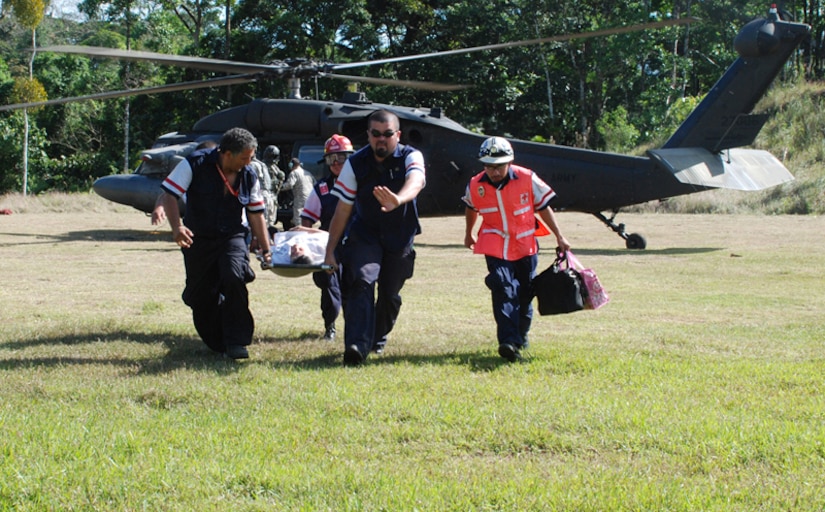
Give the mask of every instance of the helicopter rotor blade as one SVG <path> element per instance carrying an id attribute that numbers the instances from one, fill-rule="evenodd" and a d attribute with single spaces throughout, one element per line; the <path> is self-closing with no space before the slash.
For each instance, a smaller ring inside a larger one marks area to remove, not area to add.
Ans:
<path id="1" fill-rule="evenodd" d="M 112 91 L 81 96 L 27 103 L 4 105 L 0 106 L 0 112 L 51 105 L 55 105 L 88 100 L 99 100 L 142 95 L 206 88 L 248 83 L 255 81 L 260 77 L 256 73 L 246 75 L 236 75 L 203 80 L 143 88 Z"/>
<path id="2" fill-rule="evenodd" d="M 82 55 L 90 57 L 99 57 L 133 61 L 149 61 L 164 64 L 211 71 L 231 73 L 247 73 L 271 71 L 280 67 L 269 64 L 259 64 L 189 56 L 173 55 L 142 51 L 124 50 L 102 47 L 62 45 L 42 46 L 39 51 Z"/>
<path id="3" fill-rule="evenodd" d="M 332 78 L 356 82 L 361 82 L 374 84 L 396 86 L 422 90 L 437 91 L 449 91 L 466 89 L 470 87 L 466 85 L 448 84 L 433 82 L 407 80 L 389 79 L 363 76 L 345 75 L 326 73 L 320 73 L 319 76 Z"/>
<path id="4" fill-rule="evenodd" d="M 547 37 L 474 47 L 412 55 L 358 62 L 336 64 L 331 67 L 335 70 L 408 61 L 429 58 L 463 54 L 483 51 L 535 45 L 543 43 L 558 42 L 606 36 L 667 27 L 671 26 L 687 24 L 700 20 L 694 17 L 681 18 L 612 28 L 580 33 L 568 34 Z"/>
<path id="5" fill-rule="evenodd" d="M 428 53 L 349 63 L 316 63 L 311 61 L 281 62 L 262 64 L 189 56 L 173 55 L 150 52 L 86 46 L 56 45 L 40 47 L 40 51 L 70 54 L 135 61 L 144 61 L 209 71 L 242 74 L 204 80 L 153 87 L 108 92 L 84 96 L 10 105 L 0 106 L 0 112 L 4 111 L 88 100 L 95 100 L 247 83 L 268 76 L 303 78 L 319 76 L 337 79 L 434 91 L 449 91 L 465 89 L 470 86 L 408 80 L 401 80 L 336 74 L 331 71 L 421 59 L 540 44 L 606 36 L 692 23 L 699 20 L 694 17 L 681 18 L 557 36 Z"/>
<path id="6" fill-rule="evenodd" d="M 308 63 L 305 68 L 300 65 L 292 67 L 286 65 L 258 64 L 198 57 L 170 55 L 151 52 L 124 50 L 101 47 L 75 46 L 56 45 L 43 47 L 39 51 L 47 51 L 83 55 L 89 57 L 97 57 L 119 59 L 133 61 L 150 61 L 160 64 L 172 65 L 218 72 L 281 72 L 285 74 L 304 74 L 308 76 L 316 75 L 338 79 L 383 85 L 390 85 L 423 90 L 440 91 L 448 91 L 464 89 L 468 86 L 409 80 L 398 80 L 369 77 L 341 75 L 316 71 L 313 63 Z"/>

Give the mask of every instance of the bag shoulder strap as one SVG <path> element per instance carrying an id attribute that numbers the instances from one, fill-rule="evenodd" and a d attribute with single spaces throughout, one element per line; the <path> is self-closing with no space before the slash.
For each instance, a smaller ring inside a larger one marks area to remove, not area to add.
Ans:
<path id="1" fill-rule="evenodd" d="M 566 251 L 565 256 L 567 260 L 572 267 L 577 270 L 584 270 L 585 268 L 574 254 L 570 251 Z"/>

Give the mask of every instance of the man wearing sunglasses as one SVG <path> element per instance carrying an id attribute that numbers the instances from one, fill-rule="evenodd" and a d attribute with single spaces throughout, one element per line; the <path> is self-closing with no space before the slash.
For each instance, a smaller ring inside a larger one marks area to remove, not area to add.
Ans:
<path id="1" fill-rule="evenodd" d="M 319 228 L 324 231 L 329 231 L 330 224 L 338 203 L 338 197 L 332 194 L 335 183 L 347 159 L 355 150 L 349 138 L 339 134 L 335 134 L 326 141 L 324 147 L 324 161 L 329 168 L 330 172 L 325 178 L 315 184 L 306 201 L 301 217 L 302 227 L 312 227 L 316 223 L 320 223 Z M 321 312 L 325 324 L 324 339 L 331 341 L 336 337 L 336 328 L 335 323 L 340 312 L 342 303 L 341 287 L 340 286 L 342 270 L 340 266 L 330 273 L 323 271 L 313 273 L 313 280 L 316 286 L 321 289 Z"/>
<path id="2" fill-rule="evenodd" d="M 413 147 L 399 143 L 401 133 L 398 116 L 386 110 L 378 110 L 369 116 L 367 133 L 369 144 L 353 154 L 345 163 L 333 191 L 339 199 L 330 227 L 325 263 L 337 268 L 338 260 L 334 249 L 347 230 L 347 236 L 342 253 L 345 302 L 344 364 L 355 366 L 362 364 L 371 351 L 382 352 L 388 335 L 395 323 L 402 303 L 400 292 L 406 280 L 413 275 L 415 255 L 413 240 L 420 231 L 416 198 L 425 185 L 425 167 L 422 153 Z"/>

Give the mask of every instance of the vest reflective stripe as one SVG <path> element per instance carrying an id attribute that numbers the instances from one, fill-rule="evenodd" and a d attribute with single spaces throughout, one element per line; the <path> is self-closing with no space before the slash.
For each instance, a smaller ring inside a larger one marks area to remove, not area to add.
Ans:
<path id="1" fill-rule="evenodd" d="M 500 236 L 504 237 L 508 236 L 504 232 L 496 229 L 483 229 L 478 233 L 483 234 L 496 234 Z"/>
<path id="2" fill-rule="evenodd" d="M 534 235 L 536 231 L 536 222 L 534 214 L 534 201 L 532 183 L 532 171 L 512 164 L 511 169 L 516 178 L 510 179 L 504 187 L 499 189 L 486 181 L 480 181 L 485 173 L 480 173 L 471 180 L 470 186 L 471 202 L 482 216 L 482 223 L 474 249 L 475 253 L 488 255 L 511 261 L 536 254 L 537 246 Z"/>

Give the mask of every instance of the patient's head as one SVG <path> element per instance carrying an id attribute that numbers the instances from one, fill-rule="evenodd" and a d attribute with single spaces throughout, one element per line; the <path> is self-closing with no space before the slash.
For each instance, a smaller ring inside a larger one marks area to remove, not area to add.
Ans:
<path id="1" fill-rule="evenodd" d="M 294 264 L 304 264 L 308 265 L 313 263 L 310 257 L 310 252 L 308 248 L 305 244 L 299 242 L 295 244 L 290 247 L 290 261 Z"/>

